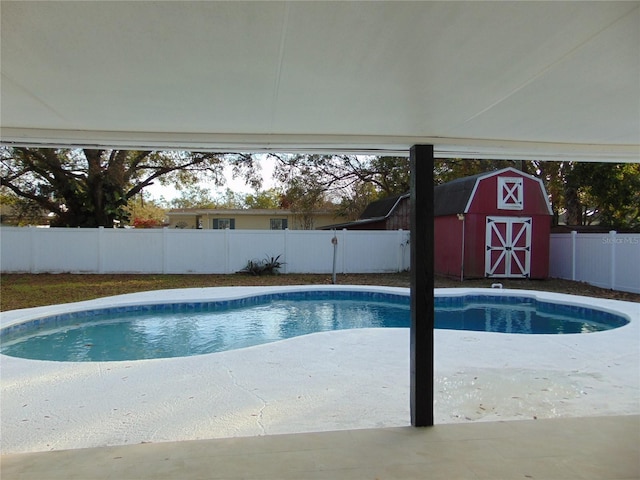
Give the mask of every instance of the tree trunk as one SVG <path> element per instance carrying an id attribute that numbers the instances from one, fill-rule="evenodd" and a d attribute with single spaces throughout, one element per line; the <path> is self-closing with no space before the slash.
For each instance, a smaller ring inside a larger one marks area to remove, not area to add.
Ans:
<path id="1" fill-rule="evenodd" d="M 582 206 L 578 196 L 578 188 L 567 184 L 564 188 L 566 216 L 565 221 L 567 225 L 582 225 L 583 215 Z"/>

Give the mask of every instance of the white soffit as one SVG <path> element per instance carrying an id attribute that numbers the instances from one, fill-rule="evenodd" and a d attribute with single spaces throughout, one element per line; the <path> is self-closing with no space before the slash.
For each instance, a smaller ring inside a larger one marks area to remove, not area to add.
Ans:
<path id="1" fill-rule="evenodd" d="M 1 1 L 1 67 L 0 116 L 2 141 L 7 144 L 100 146 L 203 149 L 226 151 L 285 151 L 405 154 L 412 144 L 434 143 L 437 156 L 640 161 L 640 2 L 163 2 L 128 1 L 36 2 Z"/>

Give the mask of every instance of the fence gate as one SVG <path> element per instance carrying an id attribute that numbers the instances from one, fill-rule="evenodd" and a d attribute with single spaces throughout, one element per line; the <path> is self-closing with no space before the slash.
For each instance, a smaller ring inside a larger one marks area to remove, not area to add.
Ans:
<path id="1" fill-rule="evenodd" d="M 486 224 L 485 276 L 490 277 L 517 278 L 527 278 L 530 274 L 531 246 L 531 231 L 532 219 L 528 217 L 486 217 Z"/>

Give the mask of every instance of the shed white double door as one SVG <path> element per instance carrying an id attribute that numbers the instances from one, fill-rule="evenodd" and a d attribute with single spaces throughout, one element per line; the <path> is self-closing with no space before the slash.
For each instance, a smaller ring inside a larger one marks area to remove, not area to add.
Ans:
<path id="1" fill-rule="evenodd" d="M 531 233 L 532 219 L 528 217 L 511 217 L 487 216 L 486 223 L 485 276 L 490 277 L 515 278 L 526 278 L 530 276 L 531 254 Z"/>

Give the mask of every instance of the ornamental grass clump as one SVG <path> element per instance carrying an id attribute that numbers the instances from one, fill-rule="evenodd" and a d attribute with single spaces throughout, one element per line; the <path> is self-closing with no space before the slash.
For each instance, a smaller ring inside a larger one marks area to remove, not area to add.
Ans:
<path id="1" fill-rule="evenodd" d="M 276 275 L 280 273 L 279 271 L 284 263 L 279 261 L 281 254 L 276 257 L 267 257 L 263 260 L 249 260 L 244 268 L 239 272 L 250 274 L 255 276 L 266 275 Z"/>

